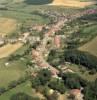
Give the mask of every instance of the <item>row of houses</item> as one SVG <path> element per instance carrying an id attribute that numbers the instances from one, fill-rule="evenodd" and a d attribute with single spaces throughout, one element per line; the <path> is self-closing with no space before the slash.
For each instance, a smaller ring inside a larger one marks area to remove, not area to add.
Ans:
<path id="1" fill-rule="evenodd" d="M 40 41 L 40 45 L 38 45 L 36 49 L 32 49 L 32 57 L 34 60 L 37 66 L 39 66 L 40 69 L 45 68 L 49 69 L 51 72 L 53 77 L 57 77 L 59 72 L 59 70 L 58 70 L 49 64 L 44 58 L 44 55 L 43 57 L 45 50 L 46 52 L 50 51 L 46 48 L 48 40 L 51 39 L 54 45 L 53 46 L 55 45 L 56 48 L 60 48 L 61 44 L 61 36 L 55 35 L 55 33 L 61 29 L 64 25 L 64 23 L 66 20 L 62 18 L 63 19 L 56 22 L 57 23 L 52 24 L 48 30 L 48 32 L 47 30 L 44 34 L 44 38 Z"/>
<path id="2" fill-rule="evenodd" d="M 32 58 L 33 58 L 35 62 L 38 66 L 40 69 L 47 69 L 51 71 L 52 75 L 52 77 L 57 77 L 57 74 L 60 72 L 58 70 L 50 65 L 49 64 L 49 63 L 45 61 L 43 57 L 41 52 L 37 50 L 33 49 L 32 50 Z"/>

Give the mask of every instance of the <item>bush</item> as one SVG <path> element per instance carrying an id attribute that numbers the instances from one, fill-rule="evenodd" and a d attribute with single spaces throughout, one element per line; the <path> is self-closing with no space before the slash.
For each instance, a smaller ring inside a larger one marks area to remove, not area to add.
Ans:
<path id="1" fill-rule="evenodd" d="M 2 87 L 0 89 L 0 95 L 4 93 L 5 91 L 6 93 L 6 89 Z"/>
<path id="2" fill-rule="evenodd" d="M 66 89 L 64 83 L 64 81 L 62 80 L 57 79 L 50 81 L 50 82 L 48 86 L 53 89 L 56 90 L 62 94 L 65 93 Z"/>
<path id="3" fill-rule="evenodd" d="M 77 89 L 75 88 L 80 89 L 82 87 L 83 87 L 87 86 L 88 82 L 84 80 L 79 76 L 77 74 L 71 73 L 66 73 L 62 75 L 62 79 L 64 80 L 64 84 L 68 87 L 67 88 L 73 89 Z"/>
<path id="4" fill-rule="evenodd" d="M 18 82 L 17 81 L 13 81 L 9 83 L 8 88 L 9 89 L 11 89 L 17 86 L 18 84 Z"/>

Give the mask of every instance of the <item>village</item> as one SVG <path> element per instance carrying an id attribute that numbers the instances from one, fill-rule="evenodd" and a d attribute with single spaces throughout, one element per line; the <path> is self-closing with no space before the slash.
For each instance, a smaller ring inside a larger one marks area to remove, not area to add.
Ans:
<path id="1" fill-rule="evenodd" d="M 55 34 L 60 31 L 66 24 L 66 23 L 71 21 L 84 15 L 88 14 L 92 14 L 96 12 L 95 8 L 94 10 L 92 10 L 90 9 L 72 16 L 65 16 L 65 14 L 59 14 L 55 12 L 56 13 L 53 13 L 49 11 L 45 13 L 48 16 L 52 17 L 53 19 L 52 23 L 48 25 L 40 25 L 36 24 L 31 26 L 29 30 L 30 31 L 25 32 L 21 34 L 20 33 L 18 37 L 9 38 L 6 36 L 0 36 L 0 48 L 7 44 L 13 44 L 17 43 L 26 44 L 28 43 L 33 46 L 31 49 L 31 53 L 32 59 L 31 63 L 35 64 L 33 68 L 29 66 L 29 67 L 31 74 L 32 77 L 36 77 L 39 71 L 43 69 L 48 69 L 51 73 L 51 77 L 60 80 L 63 78 L 59 76 L 60 70 L 62 74 L 63 73 L 77 73 L 68 67 L 71 63 L 69 62 L 65 62 L 64 60 L 64 65 L 61 65 L 57 66 L 57 68 L 48 63 L 47 60 L 49 54 L 51 50 L 61 50 L 59 49 L 64 48 L 64 40 L 65 42 L 67 38 L 68 40 L 69 35 L 61 35 Z M 75 100 L 85 100 L 83 99 L 84 95 L 82 94 L 83 86 L 82 88 L 76 89 L 72 89 L 68 92 L 67 96 L 74 96 Z M 42 35 L 40 36 L 36 36 L 30 33 L 33 31 L 37 31 L 35 32 L 41 33 L 42 31 Z M 8 63 L 8 61 L 6 64 L 7 67 Z M 42 13 L 44 13 L 43 11 Z"/>

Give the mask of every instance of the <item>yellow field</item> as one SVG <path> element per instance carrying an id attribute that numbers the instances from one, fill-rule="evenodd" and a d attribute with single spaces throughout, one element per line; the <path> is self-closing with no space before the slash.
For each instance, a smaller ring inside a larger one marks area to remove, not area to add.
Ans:
<path id="1" fill-rule="evenodd" d="M 25 1 L 23 0 L 13 0 L 14 3 L 19 3 Z"/>
<path id="2" fill-rule="evenodd" d="M 16 20 L 7 18 L 0 18 L 0 35 L 5 35 L 12 32 L 16 29 L 17 24 Z"/>
<path id="3" fill-rule="evenodd" d="M 8 44 L 0 48 L 0 58 L 6 57 L 12 54 L 13 53 L 23 45 L 22 43 L 16 43 L 14 44 Z"/>
<path id="4" fill-rule="evenodd" d="M 97 56 L 97 37 L 95 38 L 91 41 L 80 47 L 79 50 L 84 51 L 86 51 L 96 56 Z"/>
<path id="5" fill-rule="evenodd" d="M 60 5 L 64 6 L 77 7 L 81 7 L 81 8 L 94 4 L 94 2 L 80 2 L 80 0 L 54 0 L 51 5 L 57 5 L 62 6 Z"/>

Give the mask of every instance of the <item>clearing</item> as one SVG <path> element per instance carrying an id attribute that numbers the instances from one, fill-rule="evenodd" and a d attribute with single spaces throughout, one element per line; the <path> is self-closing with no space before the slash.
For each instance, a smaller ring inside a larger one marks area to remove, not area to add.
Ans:
<path id="1" fill-rule="evenodd" d="M 82 2 L 79 0 L 53 0 L 53 2 L 49 5 L 54 5 L 65 6 L 74 7 L 78 7 L 83 8 L 90 5 L 95 4 L 95 2 Z"/>
<path id="2" fill-rule="evenodd" d="M 6 35 L 13 32 L 16 28 L 17 27 L 17 23 L 16 20 L 8 18 L 2 18 L 1 16 L 0 21 L 0 35 Z"/>
<path id="3" fill-rule="evenodd" d="M 93 39 L 89 42 L 77 49 L 80 49 L 78 50 L 89 52 L 89 53 L 95 55 L 93 56 L 97 56 L 97 45 L 96 47 L 97 43 L 97 37 Z"/>
<path id="4" fill-rule="evenodd" d="M 22 47 L 23 44 L 18 42 L 14 44 L 7 44 L 0 48 L 0 58 L 6 57 L 12 54 L 21 47 Z"/>

